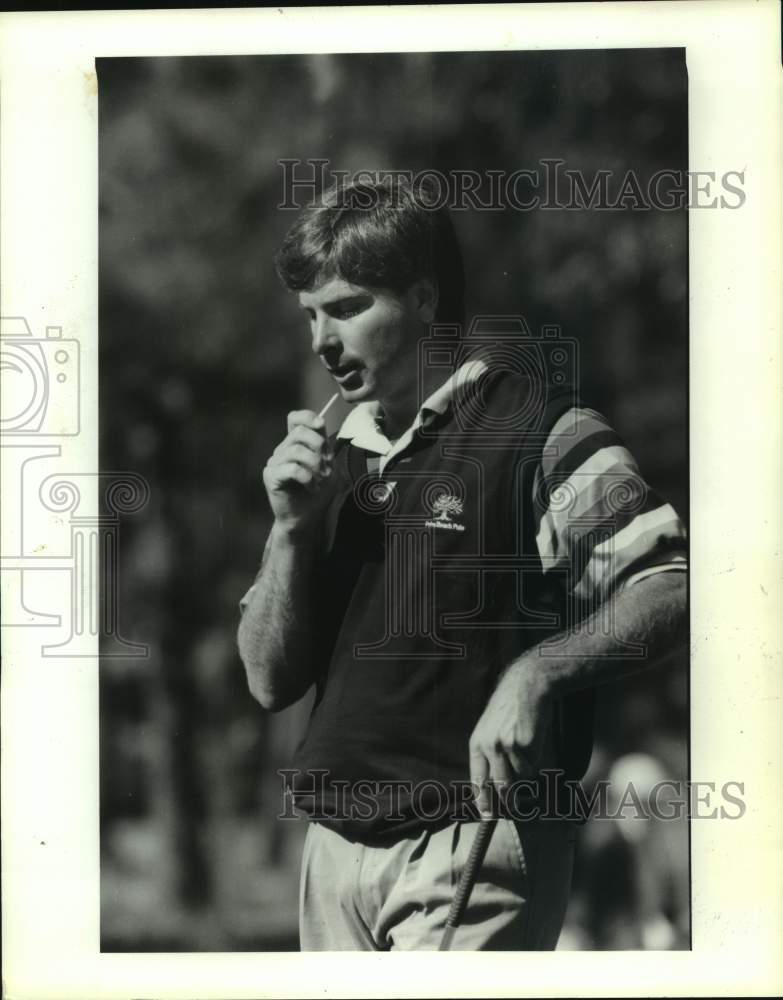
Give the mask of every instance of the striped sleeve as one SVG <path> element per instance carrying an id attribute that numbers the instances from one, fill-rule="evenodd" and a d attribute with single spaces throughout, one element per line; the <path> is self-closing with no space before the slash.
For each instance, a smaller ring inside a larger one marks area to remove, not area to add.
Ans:
<path id="1" fill-rule="evenodd" d="M 548 437 L 536 475 L 533 500 L 536 519 L 536 542 L 544 573 L 554 572 L 564 575 L 569 590 L 580 600 L 598 604 L 616 591 L 657 572 L 687 569 L 686 531 L 676 512 L 645 483 L 630 452 L 601 415 L 587 408 L 571 408 L 555 423 Z"/>

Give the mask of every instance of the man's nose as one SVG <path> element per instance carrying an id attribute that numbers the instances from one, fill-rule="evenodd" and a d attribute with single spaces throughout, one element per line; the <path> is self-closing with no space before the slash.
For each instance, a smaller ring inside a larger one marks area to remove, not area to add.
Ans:
<path id="1" fill-rule="evenodd" d="M 332 318 L 328 316 L 323 316 L 315 319 L 312 324 L 312 349 L 315 354 L 323 355 L 340 348 L 339 339 L 334 328 Z"/>

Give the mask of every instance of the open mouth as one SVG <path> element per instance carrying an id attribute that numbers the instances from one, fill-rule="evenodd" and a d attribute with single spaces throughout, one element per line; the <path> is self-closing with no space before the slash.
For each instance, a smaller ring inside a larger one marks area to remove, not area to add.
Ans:
<path id="1" fill-rule="evenodd" d="M 351 364 L 336 368 L 330 369 L 330 373 L 335 380 L 341 385 L 346 384 L 351 381 L 361 381 L 359 373 L 360 366 L 355 364 Z"/>

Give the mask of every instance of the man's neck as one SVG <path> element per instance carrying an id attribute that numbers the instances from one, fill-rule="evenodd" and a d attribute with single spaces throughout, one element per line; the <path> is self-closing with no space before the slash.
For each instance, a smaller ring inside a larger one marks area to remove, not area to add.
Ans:
<path id="1" fill-rule="evenodd" d="M 413 421 L 413 415 L 409 421 L 398 415 L 390 414 L 388 410 L 381 404 L 376 418 L 379 430 L 392 444 L 404 433 Z"/>
<path id="2" fill-rule="evenodd" d="M 413 422 L 419 410 L 419 404 L 418 385 L 414 385 L 413 392 L 403 399 L 383 400 L 379 401 L 378 421 L 387 439 L 393 442 L 403 435 Z M 423 396 L 421 402 L 425 400 L 445 382 L 448 376 L 444 377 L 442 370 L 430 370 L 424 372 Z"/>

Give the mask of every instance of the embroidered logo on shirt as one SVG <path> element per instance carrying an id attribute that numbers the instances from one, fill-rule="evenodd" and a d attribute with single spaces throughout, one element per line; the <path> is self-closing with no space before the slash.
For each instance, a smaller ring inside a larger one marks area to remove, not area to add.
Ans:
<path id="1" fill-rule="evenodd" d="M 462 514 L 464 509 L 463 503 L 458 497 L 444 492 L 437 497 L 431 504 L 432 509 L 435 519 L 426 521 L 425 526 L 432 528 L 461 531 L 465 531 L 465 525 L 452 520 L 452 517 Z"/>

